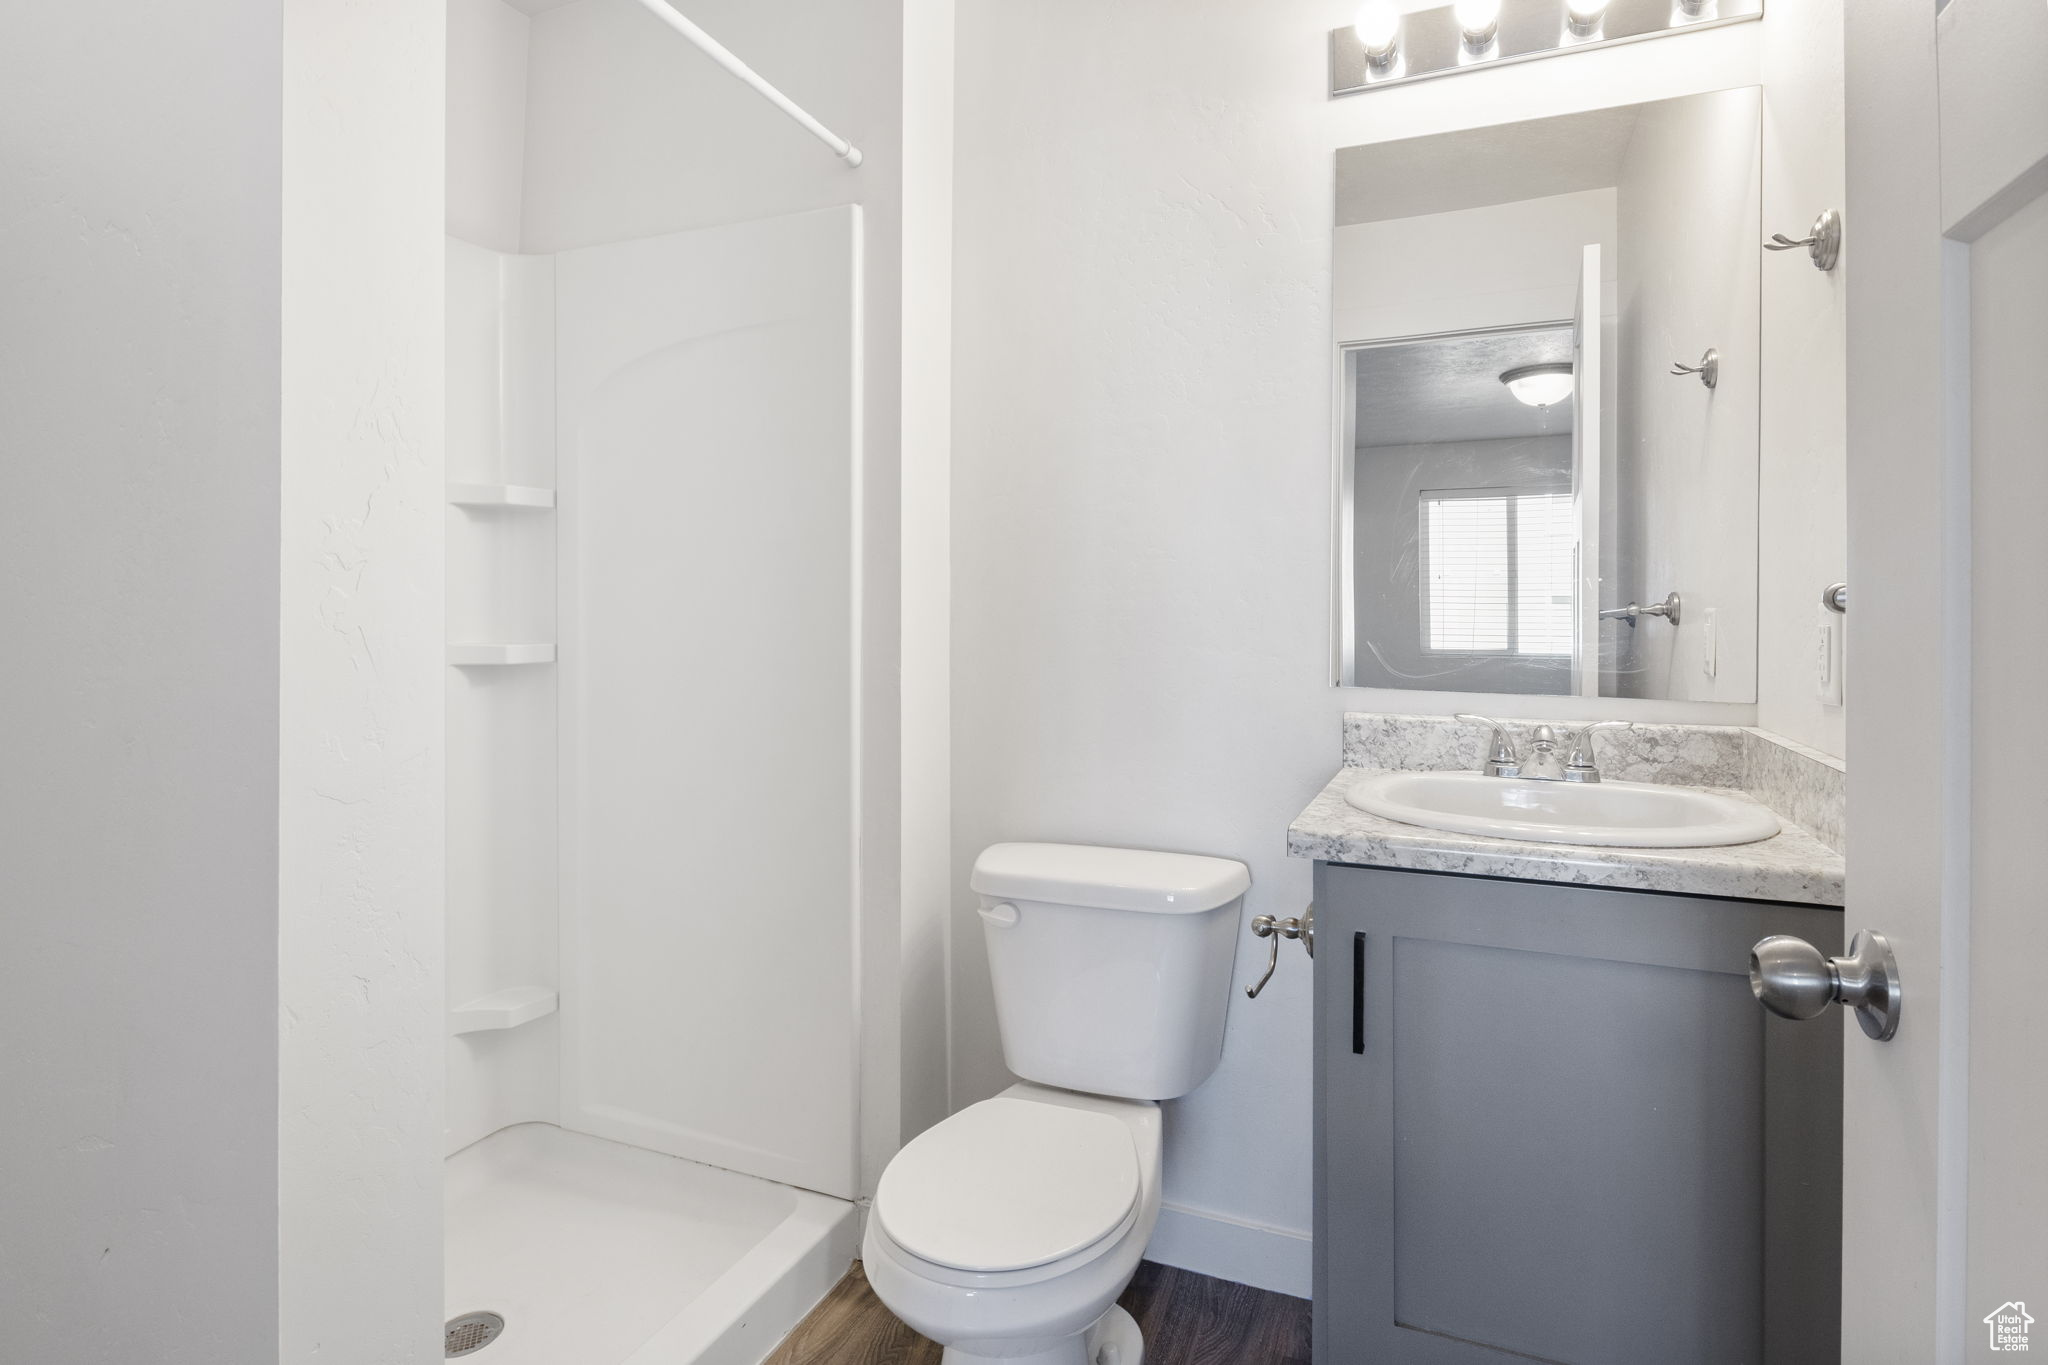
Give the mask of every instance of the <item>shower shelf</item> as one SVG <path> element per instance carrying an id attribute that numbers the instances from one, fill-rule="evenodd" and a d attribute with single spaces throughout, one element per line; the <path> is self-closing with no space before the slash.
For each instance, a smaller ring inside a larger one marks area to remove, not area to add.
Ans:
<path id="1" fill-rule="evenodd" d="M 482 642 L 447 645 L 447 662 L 453 666 L 503 666 L 553 663 L 556 657 L 556 645 L 552 643 L 487 644 Z"/>
<path id="2" fill-rule="evenodd" d="M 552 488 L 512 484 L 450 483 L 447 487 L 447 501 L 452 505 L 471 507 L 495 507 L 546 510 L 555 508 L 556 493 Z"/>
<path id="3" fill-rule="evenodd" d="M 556 1012 L 558 1005 L 558 994 L 553 988 L 528 986 L 502 990 L 450 1009 L 448 1018 L 450 1035 L 456 1035 L 510 1029 Z"/>

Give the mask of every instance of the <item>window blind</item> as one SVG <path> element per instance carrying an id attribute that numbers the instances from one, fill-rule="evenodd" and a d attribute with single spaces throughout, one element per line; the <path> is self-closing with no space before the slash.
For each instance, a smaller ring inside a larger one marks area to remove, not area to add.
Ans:
<path id="1" fill-rule="evenodd" d="M 1431 651 L 1537 656 L 1569 655 L 1572 647 L 1576 531 L 1570 493 L 1466 489 L 1425 492 L 1420 500 L 1424 559 L 1424 638 Z"/>

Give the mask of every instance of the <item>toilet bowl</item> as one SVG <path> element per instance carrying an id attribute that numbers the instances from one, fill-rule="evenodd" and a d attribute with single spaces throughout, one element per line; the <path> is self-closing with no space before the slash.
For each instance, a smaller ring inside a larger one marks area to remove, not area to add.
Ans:
<path id="1" fill-rule="evenodd" d="M 865 1273 L 877 1296 L 909 1326 L 944 1346 L 943 1365 L 1143 1365 L 1139 1325 L 1115 1302 L 1134 1276 L 1158 1219 L 1161 1183 L 1161 1102 L 1190 1092 L 1213 1072 L 1220 1058 L 1241 902 L 1250 877 L 1241 863 L 1210 857 L 1075 845 L 999 844 L 983 852 L 973 871 L 1006 1063 L 1022 1082 L 945 1120 L 907 1144 L 880 1178 L 864 1237 Z"/>
<path id="2" fill-rule="evenodd" d="M 862 1250 L 866 1274 L 878 1297 L 911 1328 L 945 1346 L 944 1365 L 1141 1365 L 1143 1353 L 1137 1326 L 1115 1302 L 1134 1275 L 1158 1218 L 1160 1199 L 1160 1116 L 1156 1103 L 1074 1094 L 1026 1083 L 960 1112 L 910 1143 L 886 1170 L 871 1209 Z"/>

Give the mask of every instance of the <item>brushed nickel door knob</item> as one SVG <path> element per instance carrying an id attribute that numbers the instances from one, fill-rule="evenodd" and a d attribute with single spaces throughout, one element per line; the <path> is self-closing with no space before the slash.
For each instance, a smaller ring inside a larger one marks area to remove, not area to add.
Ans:
<path id="1" fill-rule="evenodd" d="M 1903 1007 L 1896 961 L 1884 934 L 1866 930 L 1853 937 L 1848 955 L 1830 959 L 1808 942 L 1793 936 L 1775 935 L 1762 939 L 1751 949 L 1750 980 L 1754 996 L 1766 1009 L 1785 1018 L 1800 1020 L 1814 1019 L 1836 1002 L 1853 1009 L 1866 1036 L 1884 1042 L 1895 1035 Z"/>

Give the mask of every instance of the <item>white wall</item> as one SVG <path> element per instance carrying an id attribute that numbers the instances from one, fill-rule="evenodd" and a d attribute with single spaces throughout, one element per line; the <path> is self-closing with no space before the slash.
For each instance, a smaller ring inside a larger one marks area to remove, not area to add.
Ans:
<path id="1" fill-rule="evenodd" d="M 1626 663 L 1614 681 L 1622 696 L 1750 703 L 1756 701 L 1759 439 L 1758 155 L 1760 104 L 1754 90 L 1732 90 L 1645 105 L 1623 159 L 1616 196 L 1620 223 L 1618 445 L 1610 460 L 1620 573 L 1604 595 L 1609 604 L 1658 602 L 1678 590 L 1684 609 L 1677 627 L 1655 617 L 1606 631 L 1629 636 Z M 1675 360 L 1692 365 L 1710 345 L 1721 358 L 1716 388 L 1670 373 Z"/>
<path id="2" fill-rule="evenodd" d="M 242 1360 L 396 1362 L 437 1360 L 442 1307 L 440 1173 L 445 1020 L 443 998 L 443 407 L 444 27 L 441 9 L 407 0 L 350 3 L 285 5 L 282 434 L 278 868 L 281 1049 L 277 1119 L 280 1343 Z"/>
<path id="3" fill-rule="evenodd" d="M 1000 838 L 1050 838 L 1183 849 L 1245 858 L 1255 874 L 1245 913 L 1297 914 L 1308 897 L 1309 865 L 1283 857 L 1283 828 L 1337 766 L 1338 715 L 1345 709 L 1462 710 L 1470 695 L 1336 690 L 1327 685 L 1329 601 L 1331 152 L 1343 146 L 1757 83 L 1766 30 L 1800 32 L 1810 0 L 1774 0 L 1769 20 L 1328 101 L 1324 35 L 1356 12 L 1347 0 L 1284 11 L 1217 0 L 1015 5 L 976 0 L 960 9 L 956 313 L 954 703 L 956 864 L 953 1103 L 971 1102 L 1005 1082 L 964 872 L 978 848 Z M 1305 1291 L 1310 1141 L 1307 971 L 1297 954 L 1258 1002 L 1236 1001 L 1219 1075 L 1168 1113 L 1167 1201 L 1223 1215 L 1202 1225 L 1171 1217 L 1163 1254 Z M 1753 721 L 1756 707 L 1534 697 L 1514 703 L 1524 714 Z M 1807 186 L 1770 181 L 1764 212 L 1812 217 Z M 1258 944 L 1246 937 L 1239 973 L 1250 972 Z M 1763 449 L 1779 448 L 1768 415 Z"/>
<path id="4" fill-rule="evenodd" d="M 1282 857 L 1284 826 L 1337 766 L 1339 695 L 1327 687 L 1331 178 L 1319 16 L 1214 0 L 1018 6 L 981 1 L 960 6 L 956 308 L 954 709 L 956 865 L 953 1103 L 963 1106 L 1006 1085 L 967 870 L 980 847 L 1005 838 L 1120 844 L 1239 857 L 1254 870 L 1245 913 L 1298 914 L 1308 898 L 1309 866 Z M 1196 1247 L 1153 1251 L 1210 1270 L 1242 1243 L 1265 1261 L 1256 1277 L 1305 1293 L 1310 1222 L 1307 961 L 1290 946 L 1280 977 L 1256 1003 L 1234 988 L 1224 1059 L 1215 1078 L 1167 1111 L 1166 1203 L 1220 1214 Z M 1247 937 L 1240 976 L 1264 953 Z"/>
<path id="5" fill-rule="evenodd" d="M 529 27 L 528 17 L 502 0 L 446 0 L 447 44 L 447 231 L 451 236 L 504 253 L 520 250 L 524 181 L 525 110 Z"/>
<path id="6" fill-rule="evenodd" d="M 1617 241 L 1616 192 L 1609 187 L 1516 202 L 1336 227 L 1332 252 L 1333 336 L 1340 343 L 1542 322 L 1571 321 L 1576 307 L 1584 245 L 1599 243 L 1608 284 L 1612 283 Z"/>
<path id="7" fill-rule="evenodd" d="M 1845 285 L 1855 259 L 1851 226 L 1837 267 L 1827 274 L 1814 269 L 1806 252 L 1775 253 L 1762 260 L 1763 371 L 1761 422 L 1758 724 L 1835 756 L 1845 756 L 1845 709 L 1820 703 L 1814 665 L 1819 596 L 1825 585 L 1847 578 L 1847 437 Z M 1842 0 L 1773 0 L 1763 56 L 1765 99 L 1762 175 L 1763 231 L 1804 237 L 1814 217 L 1825 208 L 1841 208 L 1846 196 Z"/>
<path id="8" fill-rule="evenodd" d="M 192 1365 L 273 1359 L 277 1336 L 277 861 L 279 14 L 276 4 L 227 0 L 199 7 L 56 5 L 13 16 L 0 55 L 0 242 L 0 446 L 9 472 L 0 515 L 0 627 L 7 643 L 0 711 L 0 853 L 8 943 L 0 958 L 0 1356 L 50 1365 L 126 1360 Z"/>
<path id="9" fill-rule="evenodd" d="M 952 547 L 951 543 L 952 309 L 954 210 L 955 0 L 907 0 L 903 7 L 903 273 L 901 541 L 901 837 L 899 1037 L 901 1134 L 912 1137 L 947 1113 L 949 1040 L 947 997 L 952 906 L 951 671 Z"/>

